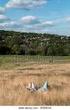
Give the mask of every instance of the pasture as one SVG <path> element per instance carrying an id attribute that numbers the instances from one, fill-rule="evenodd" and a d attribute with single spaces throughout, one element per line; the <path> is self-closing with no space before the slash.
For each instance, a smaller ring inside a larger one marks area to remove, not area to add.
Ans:
<path id="1" fill-rule="evenodd" d="M 70 56 L 61 56 L 53 57 L 53 62 L 50 61 L 52 61 L 52 57 L 50 56 L 26 56 L 11 55 L 7 56 L 0 56 L 0 105 L 35 105 L 70 105 Z M 47 92 L 41 92 L 35 91 L 37 92 L 32 92 L 32 93 L 26 89 L 26 85 L 31 82 L 33 82 L 39 86 L 43 84 L 47 79 L 49 85 L 48 90 Z"/>

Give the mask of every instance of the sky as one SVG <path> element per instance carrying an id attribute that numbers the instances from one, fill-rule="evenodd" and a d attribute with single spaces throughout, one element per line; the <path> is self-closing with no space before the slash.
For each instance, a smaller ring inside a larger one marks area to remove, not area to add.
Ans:
<path id="1" fill-rule="evenodd" d="M 0 30 L 8 30 L 24 32 L 32 32 L 47 33 L 63 35 L 70 35 L 70 0 L 0 0 Z"/>

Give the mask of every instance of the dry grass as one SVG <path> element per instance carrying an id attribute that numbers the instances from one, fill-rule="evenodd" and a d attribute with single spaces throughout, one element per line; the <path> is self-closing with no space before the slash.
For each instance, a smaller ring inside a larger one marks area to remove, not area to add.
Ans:
<path id="1" fill-rule="evenodd" d="M 0 70 L 0 105 L 70 105 L 70 63 L 60 64 L 44 64 L 31 63 L 33 64 L 22 66 L 23 65 L 16 67 L 18 68 L 7 70 L 4 69 Z M 48 81 L 49 85 L 48 91 L 46 92 L 36 92 L 32 93 L 25 88 L 25 87 L 29 82 L 33 82 L 39 85 L 43 84 L 46 80 Z"/>

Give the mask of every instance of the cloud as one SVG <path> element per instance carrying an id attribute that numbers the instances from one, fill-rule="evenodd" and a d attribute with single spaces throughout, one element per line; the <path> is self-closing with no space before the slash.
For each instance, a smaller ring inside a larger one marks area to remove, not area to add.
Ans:
<path id="1" fill-rule="evenodd" d="M 56 25 L 55 24 L 53 21 L 40 21 L 40 23 L 38 24 L 36 24 L 33 26 L 32 27 L 33 30 L 41 30 L 41 31 L 46 29 L 49 28 L 50 28 Z"/>
<path id="2" fill-rule="evenodd" d="M 5 29 L 11 30 L 20 31 L 24 32 L 23 31 L 29 32 L 27 31 L 32 32 L 43 32 L 47 30 L 48 30 L 49 26 L 50 28 L 56 25 L 55 24 L 53 21 L 45 20 L 43 20 L 39 18 L 38 18 L 35 16 L 25 16 L 16 21 L 8 20 L 7 21 L 8 18 L 6 16 L 2 15 L 1 17 L 0 15 L 0 20 L 4 21 L 0 23 L 0 29 L 4 29 L 7 30 Z"/>
<path id="3" fill-rule="evenodd" d="M 52 21 L 44 21 L 38 20 L 40 21 L 36 24 L 32 24 L 32 22 L 30 25 L 26 25 L 25 23 L 24 27 L 20 30 L 27 32 L 47 32 L 49 30 L 47 29 L 51 29 L 50 28 L 55 26 L 55 23 Z M 23 22 L 23 24 L 24 24 L 24 23 Z"/>
<path id="4" fill-rule="evenodd" d="M 41 22 L 41 24 L 39 26 L 43 27 L 54 26 L 54 22 L 52 21 L 47 21 L 49 20 Z"/>
<path id="5" fill-rule="evenodd" d="M 0 23 L 0 29 L 5 29 L 12 30 L 16 30 L 22 28 L 22 25 L 19 23 L 15 21 L 9 20 L 11 21 L 5 21 L 7 22 Z"/>
<path id="6" fill-rule="evenodd" d="M 2 14 L 0 14 L 0 23 L 2 23 L 10 20 L 8 17 Z"/>
<path id="7" fill-rule="evenodd" d="M 5 12 L 5 8 L 1 7 L 0 8 L 0 14 L 3 14 Z"/>
<path id="8" fill-rule="evenodd" d="M 47 0 L 9 0 L 7 4 L 6 3 L 6 8 L 22 8 L 29 9 L 36 6 L 40 6 L 47 3 Z"/>
<path id="9" fill-rule="evenodd" d="M 38 24 L 40 22 L 37 17 L 33 16 L 27 16 L 23 17 L 19 20 L 26 25 L 30 25 L 31 23 L 31 25 L 34 24 Z"/>
<path id="10" fill-rule="evenodd" d="M 53 21 L 45 20 L 43 21 L 35 16 L 25 16 L 21 18 L 20 21 L 21 23 L 25 25 L 29 25 L 32 26 L 32 25 L 36 27 L 44 27 L 53 26 L 54 24 L 54 22 Z"/>
<path id="11" fill-rule="evenodd" d="M 69 23 L 70 19 L 70 16 L 66 18 L 66 22 L 67 20 Z"/>
<path id="12" fill-rule="evenodd" d="M 4 29 L 3 30 L 10 26 L 11 19 L 6 16 L 2 14 L 0 14 L 0 29 Z"/>

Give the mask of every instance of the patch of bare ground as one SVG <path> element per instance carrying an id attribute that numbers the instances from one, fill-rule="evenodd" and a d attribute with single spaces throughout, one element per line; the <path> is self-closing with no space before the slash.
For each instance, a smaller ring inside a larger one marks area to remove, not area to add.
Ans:
<path id="1" fill-rule="evenodd" d="M 12 70 L 13 69 L 9 70 L 0 70 L 0 105 L 70 105 L 70 64 L 68 63 L 69 64 L 65 63 L 67 64 L 34 64 L 26 66 L 21 66 L 17 68 Z M 48 90 L 47 92 L 39 92 L 37 91 L 32 93 L 26 89 L 26 85 L 30 82 L 33 82 L 39 86 L 40 86 L 47 80 L 49 85 Z"/>

